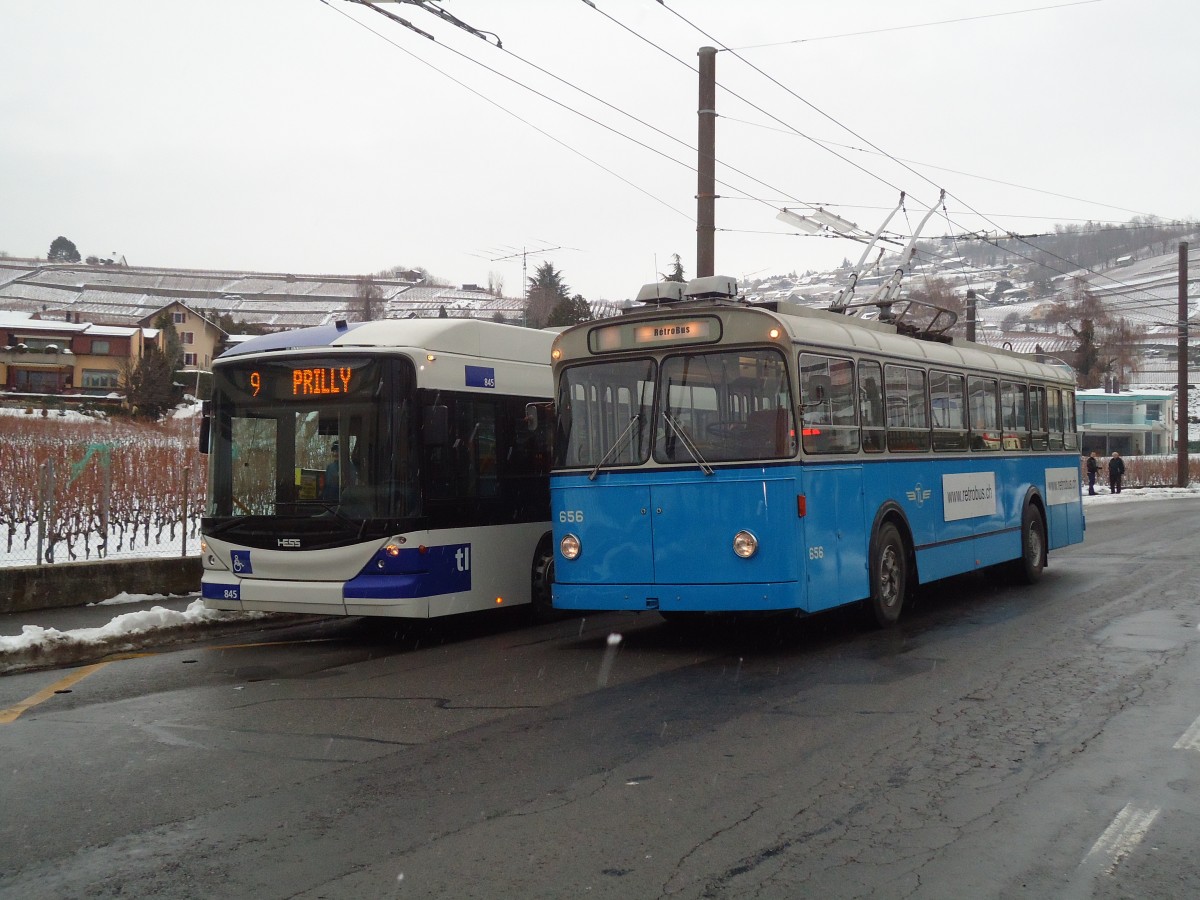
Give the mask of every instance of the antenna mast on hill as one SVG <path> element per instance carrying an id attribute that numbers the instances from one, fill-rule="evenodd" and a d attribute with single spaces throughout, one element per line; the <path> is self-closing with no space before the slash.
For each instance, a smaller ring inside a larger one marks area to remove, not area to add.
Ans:
<path id="1" fill-rule="evenodd" d="M 522 297 L 528 301 L 528 289 L 527 262 L 530 255 L 536 256 L 558 250 L 578 251 L 578 248 L 561 245 L 555 245 L 530 249 L 525 247 L 503 255 L 492 255 L 497 251 L 491 251 L 486 257 L 490 262 L 505 261 L 519 257 L 522 262 Z"/>

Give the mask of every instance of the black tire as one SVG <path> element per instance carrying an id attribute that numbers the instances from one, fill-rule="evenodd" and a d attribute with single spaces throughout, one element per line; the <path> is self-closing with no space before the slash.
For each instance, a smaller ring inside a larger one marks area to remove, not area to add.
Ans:
<path id="1" fill-rule="evenodd" d="M 1032 503 L 1026 503 L 1022 517 L 1021 536 L 1021 557 L 1013 562 L 1011 571 L 1015 579 L 1020 583 L 1030 585 L 1037 583 L 1041 578 L 1045 566 L 1047 542 L 1045 521 L 1040 509 Z"/>
<path id="2" fill-rule="evenodd" d="M 531 609 L 533 617 L 539 620 L 553 617 L 552 590 L 554 579 L 554 557 L 551 540 L 547 538 L 540 542 L 531 567 Z"/>
<path id="3" fill-rule="evenodd" d="M 871 594 L 866 603 L 869 622 L 880 628 L 890 628 L 895 626 L 901 614 L 906 596 L 909 578 L 907 548 L 898 528 L 892 522 L 885 522 L 879 528 L 871 558 L 870 580 Z"/>

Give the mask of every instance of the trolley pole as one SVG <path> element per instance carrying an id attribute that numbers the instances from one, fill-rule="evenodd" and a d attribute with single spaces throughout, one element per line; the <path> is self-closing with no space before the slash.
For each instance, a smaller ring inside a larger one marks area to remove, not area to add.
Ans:
<path id="1" fill-rule="evenodd" d="M 1180 242 L 1178 261 L 1178 315 L 1177 380 L 1177 487 L 1186 487 L 1189 482 L 1189 460 L 1188 447 L 1189 425 L 1189 404 L 1188 287 L 1188 242 Z"/>
<path id="2" fill-rule="evenodd" d="M 697 248 L 696 277 L 708 277 L 715 274 L 715 150 L 716 88 L 715 70 L 716 48 L 706 46 L 699 49 L 698 157 L 697 166 Z"/>

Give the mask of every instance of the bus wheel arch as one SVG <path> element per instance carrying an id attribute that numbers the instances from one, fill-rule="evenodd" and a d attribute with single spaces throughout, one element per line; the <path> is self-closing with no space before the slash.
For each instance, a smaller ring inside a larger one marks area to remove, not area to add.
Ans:
<path id="1" fill-rule="evenodd" d="M 873 529 L 868 558 L 870 594 L 864 602 L 864 611 L 867 623 L 879 628 L 890 628 L 896 625 L 916 580 L 916 569 L 911 534 L 902 515 L 897 512 L 891 513 L 882 510 Z"/>
<path id="2" fill-rule="evenodd" d="M 1024 500 L 1021 523 L 1020 555 L 1011 565 L 1011 571 L 1018 582 L 1029 585 L 1037 583 L 1040 579 L 1047 563 L 1048 551 L 1048 538 L 1047 521 L 1042 499 L 1036 492 L 1031 492 Z"/>

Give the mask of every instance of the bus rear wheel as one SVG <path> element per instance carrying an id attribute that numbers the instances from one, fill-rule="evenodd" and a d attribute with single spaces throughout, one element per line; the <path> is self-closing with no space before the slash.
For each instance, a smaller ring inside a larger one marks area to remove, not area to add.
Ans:
<path id="1" fill-rule="evenodd" d="M 889 521 L 879 527 L 871 562 L 871 595 L 866 602 L 869 622 L 880 628 L 889 628 L 895 626 L 900 616 L 905 600 L 908 582 L 908 559 L 906 546 L 897 527 Z"/>
<path id="2" fill-rule="evenodd" d="M 1022 518 L 1021 557 L 1013 562 L 1011 570 L 1016 579 L 1021 583 L 1030 585 L 1039 581 L 1044 570 L 1046 553 L 1046 527 L 1041 511 L 1033 503 L 1027 503 Z"/>

